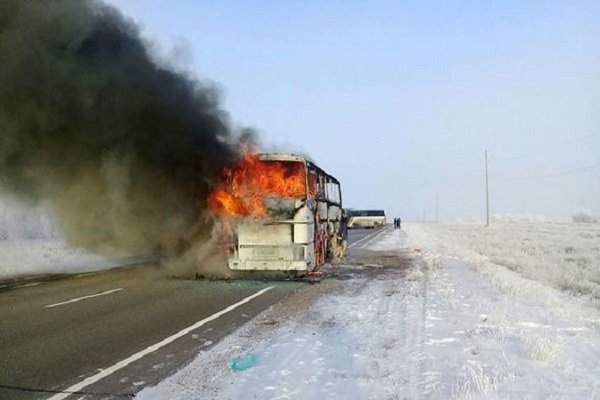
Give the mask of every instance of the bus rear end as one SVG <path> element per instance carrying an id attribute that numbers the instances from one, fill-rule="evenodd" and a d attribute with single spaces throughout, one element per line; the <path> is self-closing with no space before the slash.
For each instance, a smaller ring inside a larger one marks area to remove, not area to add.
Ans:
<path id="1" fill-rule="evenodd" d="M 231 270 L 296 271 L 302 274 L 314 270 L 315 266 L 315 259 L 313 243 L 314 222 L 304 201 L 295 201 L 294 217 L 290 220 L 280 220 L 264 223 L 243 222 L 237 225 L 233 251 L 230 255 L 228 265 Z"/>
<path id="2" fill-rule="evenodd" d="M 301 274 L 312 271 L 315 267 L 314 238 L 315 221 L 314 214 L 309 207 L 309 196 L 306 161 L 301 157 L 283 154 L 264 154 L 248 156 L 230 170 L 230 175 L 224 185 L 209 197 L 209 206 L 213 212 L 225 218 L 231 226 L 232 237 L 228 265 L 231 270 L 292 271 Z"/>

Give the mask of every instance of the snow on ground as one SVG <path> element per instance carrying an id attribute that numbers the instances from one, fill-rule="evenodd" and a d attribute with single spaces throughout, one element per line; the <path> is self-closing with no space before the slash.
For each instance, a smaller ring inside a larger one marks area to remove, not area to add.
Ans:
<path id="1" fill-rule="evenodd" d="M 255 398 L 262 399 L 397 399 L 404 398 L 463 399 L 474 398 L 587 399 L 600 398 L 600 320 L 598 310 L 556 289 L 531 281 L 504 267 L 497 267 L 495 272 L 488 272 L 480 263 L 473 266 L 448 254 L 427 226 L 410 225 L 408 239 L 403 231 L 389 229 L 352 250 L 356 253 L 395 255 L 400 259 L 413 261 L 411 268 L 377 267 L 337 267 L 349 272 L 333 292 L 325 293 L 306 310 L 289 319 L 283 318 L 278 310 L 270 310 L 211 348 L 200 353 L 192 363 L 156 386 L 142 391 L 138 397 L 142 399 L 185 399 L 196 398 L 229 399 Z M 257 365 L 245 371 L 233 371 L 228 364 L 236 357 L 251 353 L 257 356 Z M 282 322 L 269 332 L 257 334 L 257 326 L 278 315 Z M 508 276 L 507 282 L 499 286 L 496 282 Z M 524 296 L 523 285 L 528 288 L 530 296 Z M 416 246 L 424 248 L 421 252 L 413 251 Z"/>
<path id="2" fill-rule="evenodd" d="M 28 206 L 10 200 L 0 193 L 0 280 L 12 279 L 18 277 L 28 275 L 59 273 L 77 273 L 101 270 L 148 261 L 150 257 L 116 257 L 108 258 L 68 246 L 65 242 L 58 226 L 54 224 L 48 216 L 48 212 L 41 206 L 34 207 Z"/>
<path id="3" fill-rule="evenodd" d="M 0 241 L 0 279 L 6 279 L 24 275 L 56 273 L 73 273 L 86 272 L 107 269 L 142 262 L 143 258 L 135 257 L 107 258 L 70 247 L 61 239 L 34 239 L 30 240 L 8 240 Z"/>
<path id="4" fill-rule="evenodd" d="M 50 219 L 46 210 L 40 206 L 35 207 L 19 204 L 14 201 L 9 201 L 0 191 L 0 241 L 9 240 L 42 239 L 59 238 L 62 236 L 59 229 Z"/>
<path id="5" fill-rule="evenodd" d="M 581 223 L 550 221 L 537 217 L 520 218 L 512 216 L 498 216 L 492 220 L 491 226 L 487 228 L 480 223 L 426 224 L 408 224 L 410 240 L 439 253 L 456 256 L 467 261 L 483 270 L 510 270 L 528 279 L 538 281 L 594 303 L 600 307 L 600 223 Z"/>

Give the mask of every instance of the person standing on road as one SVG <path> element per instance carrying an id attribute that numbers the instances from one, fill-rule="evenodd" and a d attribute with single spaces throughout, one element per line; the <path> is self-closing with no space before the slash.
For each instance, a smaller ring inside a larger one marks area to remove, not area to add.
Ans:
<path id="1" fill-rule="evenodd" d="M 401 229 L 401 219 L 399 216 L 397 219 L 397 225 L 398 229 Z"/>
<path id="2" fill-rule="evenodd" d="M 339 248 L 339 258 L 343 258 L 345 255 L 347 251 L 348 229 L 348 218 L 345 210 L 342 210 L 342 216 L 340 222 L 340 234 L 341 244 Z"/>

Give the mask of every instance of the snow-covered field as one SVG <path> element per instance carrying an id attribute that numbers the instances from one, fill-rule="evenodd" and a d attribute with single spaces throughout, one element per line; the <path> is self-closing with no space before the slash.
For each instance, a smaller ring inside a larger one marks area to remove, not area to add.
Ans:
<path id="1" fill-rule="evenodd" d="M 480 223 L 426 224 L 409 225 L 410 240 L 438 253 L 455 256 L 484 269 L 498 268 L 511 270 L 526 278 L 542 282 L 548 285 L 565 291 L 575 296 L 584 298 L 600 306 L 600 223 L 580 223 L 551 221 L 540 218 L 525 218 L 502 216 L 493 219 L 490 227 L 485 227 Z"/>
<path id="2" fill-rule="evenodd" d="M 591 399 L 600 397 L 600 312 L 588 302 L 553 287 L 552 280 L 534 281 L 507 267 L 473 256 L 486 257 L 471 247 L 478 239 L 462 239 L 457 235 L 472 231 L 469 227 L 432 227 L 428 225 L 408 225 L 408 233 L 389 229 L 354 249 L 395 255 L 401 260 L 412 260 L 412 265 L 409 269 L 372 266 L 365 268 L 363 273 L 348 265 L 349 276 L 333 292 L 324 294 L 307 309 L 289 318 L 275 306 L 212 348 L 200 353 L 192 363 L 158 385 L 140 392 L 141 399 L 189 399 L 193 398 L 232 399 L 252 398 L 265 399 L 391 399 L 414 398 Z M 256 365 L 244 371 L 233 371 L 229 364 L 235 357 L 251 353 L 257 357 Z M 536 239 L 536 247 L 553 249 L 540 238 L 550 238 L 563 247 L 568 246 L 554 236 L 555 230 L 544 230 L 525 237 Z M 505 234 L 497 226 L 496 234 L 507 239 L 507 246 L 525 236 Z M 574 227 L 568 233 L 594 234 L 594 227 Z M 488 234 L 486 241 L 500 247 L 504 239 Z M 573 239 L 577 252 L 589 245 Z M 264 324 L 275 321 L 275 328 L 265 333 Z M 447 235 L 456 235 L 452 245 L 443 242 Z M 537 265 L 533 256 L 524 265 Z M 563 263 L 558 250 L 553 257 Z"/>
<path id="3" fill-rule="evenodd" d="M 120 266 L 142 262 L 144 258 L 136 257 L 107 258 L 70 247 L 61 239 L 32 239 L 30 240 L 8 240 L 0 241 L 0 279 L 12 278 L 23 275 L 29 275 L 59 273 L 78 273 L 108 269 Z"/>
<path id="4" fill-rule="evenodd" d="M 52 223 L 44 209 L 40 207 L 28 207 L 15 203 L 14 201 L 10 202 L 0 193 L 0 241 L 11 240 L 50 239 L 55 239 L 61 237 L 60 231 L 56 225 Z"/>
<path id="5" fill-rule="evenodd" d="M 138 257 L 125 257 L 107 258 L 68 246 L 63 239 L 59 228 L 51 222 L 43 208 L 39 207 L 32 208 L 9 202 L 0 196 L 0 279 L 8 279 L 24 275 L 48 274 L 53 273 L 79 273 L 107 269 L 119 266 L 142 262 L 146 258 Z"/>

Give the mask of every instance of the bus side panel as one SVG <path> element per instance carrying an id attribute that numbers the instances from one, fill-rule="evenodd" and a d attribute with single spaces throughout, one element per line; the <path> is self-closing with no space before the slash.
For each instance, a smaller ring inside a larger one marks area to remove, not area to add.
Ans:
<path id="1" fill-rule="evenodd" d="M 315 266 L 314 240 L 315 236 L 315 220 L 313 212 L 305 205 L 298 210 L 294 217 L 293 240 L 295 244 L 305 244 L 304 248 L 305 254 L 305 259 L 310 270 L 312 270 Z"/>

